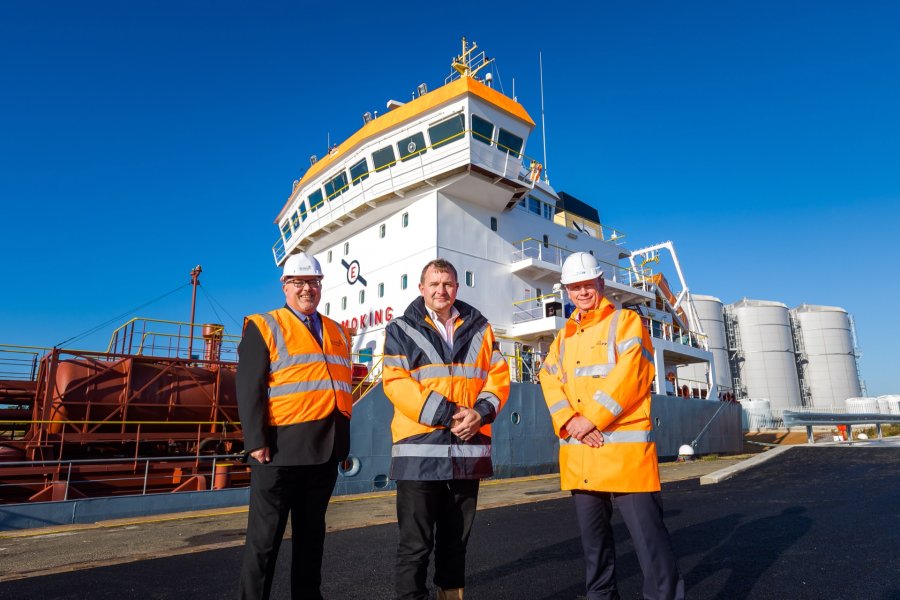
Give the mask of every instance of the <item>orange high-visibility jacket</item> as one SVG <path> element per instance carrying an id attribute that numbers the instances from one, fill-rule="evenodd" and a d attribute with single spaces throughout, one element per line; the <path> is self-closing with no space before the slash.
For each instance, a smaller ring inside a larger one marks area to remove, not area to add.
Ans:
<path id="1" fill-rule="evenodd" d="M 660 490 L 657 457 L 650 416 L 651 383 L 655 375 L 652 346 L 648 332 L 637 314 L 629 310 L 617 310 L 604 298 L 597 309 L 585 312 L 575 311 L 552 344 L 540 374 L 541 385 L 555 430 L 560 438 L 560 462 L 561 488 L 613 492 L 651 492 Z M 593 449 L 569 436 L 564 426 L 576 414 L 586 417 L 603 433 L 604 445 Z"/>
<path id="2" fill-rule="evenodd" d="M 349 418 L 352 410 L 350 345 L 348 337 L 341 326 L 327 317 L 319 315 L 322 325 L 322 347 L 320 347 L 310 331 L 289 308 L 281 308 L 268 313 L 252 315 L 246 318 L 257 326 L 269 350 L 270 357 L 268 422 L 270 426 L 284 426 L 324 419 L 336 409 Z"/>
<path id="3" fill-rule="evenodd" d="M 460 314 L 456 322 L 452 349 L 442 340 L 426 312 L 423 298 L 415 299 L 402 316 L 391 321 L 386 330 L 383 382 L 385 392 L 395 408 L 391 427 L 393 440 L 391 478 L 401 480 L 481 479 L 492 475 L 490 425 L 508 398 L 510 385 L 509 367 L 495 346 L 494 334 L 485 317 L 474 308 L 458 300 L 454 304 Z M 464 442 L 451 433 L 452 415 L 458 405 L 475 409 L 482 417 L 483 424 L 478 434 Z"/>

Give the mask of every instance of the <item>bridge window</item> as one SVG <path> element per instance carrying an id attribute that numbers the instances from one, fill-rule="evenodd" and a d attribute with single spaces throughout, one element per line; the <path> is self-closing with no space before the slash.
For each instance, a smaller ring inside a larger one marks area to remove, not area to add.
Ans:
<path id="1" fill-rule="evenodd" d="M 494 125 L 490 122 L 483 118 L 473 114 L 471 117 L 472 123 L 472 134 L 474 139 L 486 144 L 490 145 L 492 141 L 494 129 Z"/>
<path id="2" fill-rule="evenodd" d="M 348 188 L 346 172 L 342 171 L 339 174 L 324 184 L 326 194 L 328 199 L 331 200 L 344 192 Z"/>
<path id="3" fill-rule="evenodd" d="M 495 232 L 498 231 L 498 219 L 495 217 L 491 217 L 490 220 L 490 226 L 491 230 Z"/>
<path id="4" fill-rule="evenodd" d="M 308 212 L 306 206 L 306 202 L 304 201 L 305 202 L 301 202 L 299 212 L 301 218 L 301 222 L 306 220 L 308 216 Z"/>
<path id="5" fill-rule="evenodd" d="M 285 220 L 281 225 L 281 229 L 284 239 L 286 240 L 290 238 L 292 234 L 292 232 L 289 220 Z"/>
<path id="6" fill-rule="evenodd" d="M 297 229 L 299 227 L 300 223 L 299 216 L 298 212 L 295 211 L 291 217 L 291 224 L 293 229 Z"/>
<path id="7" fill-rule="evenodd" d="M 403 290 L 407 289 L 408 281 L 407 275 L 403 274 L 401 277 L 401 289 Z"/>
<path id="8" fill-rule="evenodd" d="M 528 210 L 534 214 L 541 215 L 541 201 L 533 196 L 528 196 Z"/>
<path id="9" fill-rule="evenodd" d="M 500 149 L 509 153 L 514 154 L 516 158 L 520 158 L 524 139 L 502 128 L 499 129 L 497 144 Z"/>
<path id="10" fill-rule="evenodd" d="M 549 248 L 549 238 L 547 234 L 543 235 L 543 245 L 545 248 Z"/>
<path id="11" fill-rule="evenodd" d="M 397 144 L 398 151 L 401 161 L 406 161 L 418 155 L 426 152 L 427 148 L 423 134 L 420 132 L 406 138 L 401 139 Z"/>
<path id="12" fill-rule="evenodd" d="M 369 176 L 368 170 L 367 159 L 364 158 L 350 167 L 350 177 L 353 185 L 356 185 Z"/>
<path id="13" fill-rule="evenodd" d="M 463 114 L 460 114 L 435 124 L 428 128 L 429 138 L 434 149 L 444 145 L 461 138 L 464 128 Z"/>
<path id="14" fill-rule="evenodd" d="M 317 190 L 308 196 L 308 199 L 310 208 L 310 212 L 316 211 L 324 202 L 324 198 L 323 193 L 321 189 L 317 189 Z"/>
<path id="15" fill-rule="evenodd" d="M 375 172 L 379 172 L 392 166 L 396 162 L 392 146 L 388 146 L 374 152 L 373 151 L 372 158 Z"/>

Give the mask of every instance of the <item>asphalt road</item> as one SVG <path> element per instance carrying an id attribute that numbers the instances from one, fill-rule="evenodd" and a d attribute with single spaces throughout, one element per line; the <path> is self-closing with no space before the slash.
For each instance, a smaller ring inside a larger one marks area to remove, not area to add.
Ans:
<path id="1" fill-rule="evenodd" d="M 663 485 L 665 516 L 690 598 L 809 600 L 825 598 L 880 600 L 900 600 L 900 450 L 896 447 L 799 447 L 717 485 L 700 486 L 697 479 Z M 583 593 L 581 550 L 571 500 L 563 498 L 479 511 L 469 549 L 467 599 L 573 599 Z M 80 599 L 173 598 L 210 599 L 234 598 L 242 548 L 235 547 L 28 578 L 0 583 L 0 599 Z M 333 532 L 327 535 L 323 592 L 329 599 L 391 599 L 396 526 L 388 524 Z M 640 598 L 641 576 L 627 531 L 619 518 L 615 519 L 619 589 L 624 599 Z M 287 567 L 291 545 L 284 546 L 272 598 L 289 598 Z"/>

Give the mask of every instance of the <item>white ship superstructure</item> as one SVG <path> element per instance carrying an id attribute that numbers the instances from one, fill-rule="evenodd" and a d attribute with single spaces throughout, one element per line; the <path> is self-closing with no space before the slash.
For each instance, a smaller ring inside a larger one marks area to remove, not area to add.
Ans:
<path id="1" fill-rule="evenodd" d="M 654 338 L 658 375 L 655 389 L 664 394 L 682 393 L 666 376 L 675 372 L 678 365 L 711 362 L 703 333 L 690 330 L 691 298 L 666 297 L 667 288 L 643 266 L 624 266 L 631 253 L 625 249 L 622 233 L 601 225 L 597 210 L 569 195 L 557 192 L 541 176 L 541 165 L 525 156 L 525 144 L 535 124 L 524 107 L 478 78 L 477 72 L 488 63 L 463 42 L 463 52 L 454 63 L 455 72 L 444 86 L 429 92 L 420 84 L 417 97 L 408 103 L 388 102 L 388 113 L 372 118 L 366 113 L 363 127 L 312 165 L 293 190 L 276 221 L 282 233 L 272 251 L 279 265 L 293 251 L 313 252 L 322 264 L 326 278 L 320 310 L 353 331 L 357 357 L 377 375 L 385 325 L 417 296 L 421 269 L 431 258 L 445 258 L 457 267 L 460 285 L 459 298 L 479 308 L 492 323 L 517 380 L 533 382 L 538 362 L 565 320 L 565 301 L 557 286 L 563 260 L 573 251 L 589 251 L 605 265 L 606 296 L 618 306 L 637 306 Z M 686 393 L 715 398 L 715 382 L 711 378 Z"/>

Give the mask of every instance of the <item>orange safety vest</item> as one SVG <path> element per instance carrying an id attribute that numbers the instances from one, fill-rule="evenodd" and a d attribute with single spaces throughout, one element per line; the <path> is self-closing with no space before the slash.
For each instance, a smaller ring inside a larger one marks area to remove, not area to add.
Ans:
<path id="1" fill-rule="evenodd" d="M 288 308 L 281 308 L 267 313 L 252 315 L 246 318 L 255 323 L 269 349 L 270 367 L 268 382 L 269 392 L 269 426 L 282 426 L 324 419 L 337 409 L 349 418 L 352 410 L 350 344 L 348 337 L 341 326 L 329 318 L 319 314 L 322 325 L 322 348 L 304 323 Z"/>
<path id="2" fill-rule="evenodd" d="M 560 466 L 561 488 L 613 492 L 651 492 L 660 490 L 657 457 L 650 416 L 651 383 L 655 375 L 653 348 L 648 332 L 637 314 L 628 310 L 617 310 L 604 298 L 597 309 L 583 313 L 579 310 L 574 313 L 552 343 L 540 375 L 542 388 L 555 430 L 560 438 Z M 569 435 L 564 426 L 576 414 L 586 417 L 603 433 L 604 445 L 596 449 L 580 443 Z"/>

